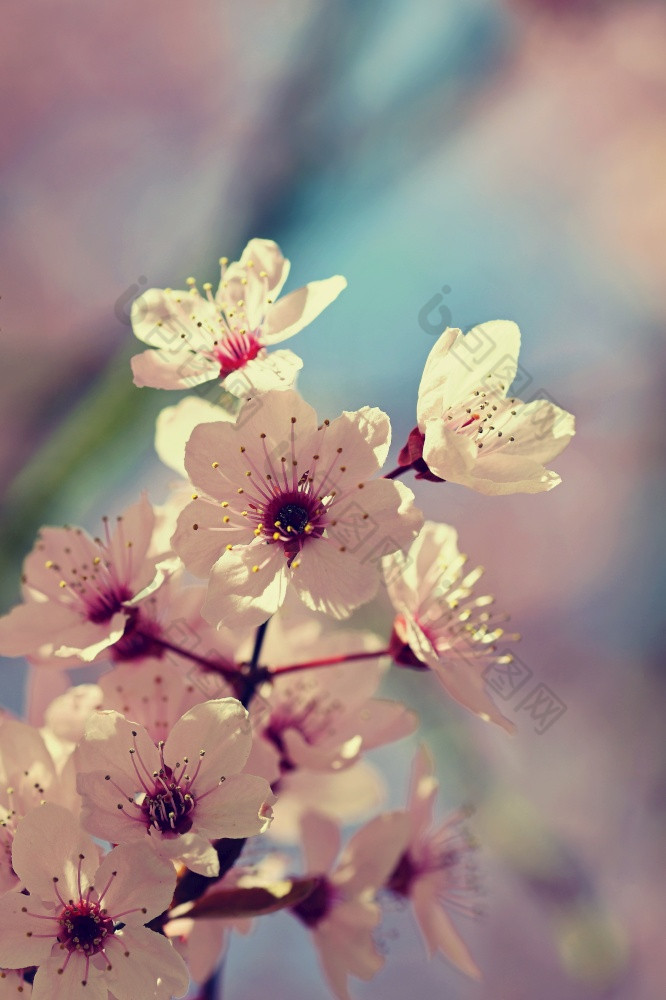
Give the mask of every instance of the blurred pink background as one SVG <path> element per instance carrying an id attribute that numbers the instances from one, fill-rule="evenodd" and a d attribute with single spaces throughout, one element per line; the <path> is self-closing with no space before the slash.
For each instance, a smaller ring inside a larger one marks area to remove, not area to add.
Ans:
<path id="1" fill-rule="evenodd" d="M 346 274 L 350 288 L 293 347 L 306 361 L 300 387 L 307 398 L 329 413 L 371 402 L 390 412 L 396 453 L 413 423 L 417 383 L 434 338 L 419 323 L 419 310 L 444 287 L 451 325 L 467 328 L 488 318 L 512 318 L 522 327 L 524 397 L 546 394 L 578 416 L 578 435 L 555 465 L 564 483 L 548 495 L 487 498 L 453 486 L 417 485 L 418 501 L 429 517 L 453 522 L 472 561 L 485 565 L 487 588 L 523 635 L 517 654 L 566 705 L 564 716 L 540 736 L 518 699 L 502 706 L 519 727 L 511 741 L 431 698 L 418 677 L 397 675 L 391 690 L 418 705 L 439 764 L 443 805 L 476 802 L 485 916 L 461 927 L 486 978 L 471 984 L 441 961 L 428 962 L 405 914 L 390 912 L 381 931 L 387 967 L 371 984 L 352 984 L 354 997 L 400 1000 L 407 994 L 466 1000 L 653 1000 L 666 996 L 666 961 L 663 954 L 666 779 L 663 733 L 663 514 L 657 498 L 664 483 L 663 412 L 666 228 L 666 6 L 657 2 L 449 0 L 446 4 L 280 2 L 85 5 L 68 1 L 36 8 L 8 0 L 0 43 L 6 107 L 2 151 L 0 328 L 2 336 L 0 469 L 3 483 L 2 599 L 6 608 L 16 599 L 21 560 L 43 521 L 93 524 L 143 487 L 161 501 L 168 478 L 151 454 L 152 423 L 164 397 L 132 386 L 127 359 L 137 350 L 127 319 L 132 298 L 149 285 L 180 285 L 189 274 L 212 280 L 220 254 L 234 258 L 251 235 L 275 238 L 292 261 L 292 287 L 335 273 Z M 225 975 L 225 998 L 248 1000 L 264 993 L 305 1000 L 327 996 L 305 933 L 288 914 L 264 920 L 251 938 L 233 940 Z M 390 778 L 390 804 L 403 802 L 411 747 L 376 754 Z M 15 710 L 21 705 L 22 666 L 4 660 L 0 699 Z"/>

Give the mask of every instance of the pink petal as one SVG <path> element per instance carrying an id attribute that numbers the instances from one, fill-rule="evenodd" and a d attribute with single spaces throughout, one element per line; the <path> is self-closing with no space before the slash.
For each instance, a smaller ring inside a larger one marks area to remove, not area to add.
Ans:
<path id="1" fill-rule="evenodd" d="M 58 949 L 56 953 L 40 966 L 35 977 L 32 994 L 32 1000 L 108 1000 L 108 987 L 105 973 L 97 968 L 91 963 L 88 970 L 88 976 L 85 987 L 83 983 L 85 972 L 85 958 L 75 952 L 65 966 L 66 952 Z"/>
<path id="2" fill-rule="evenodd" d="M 241 774 L 230 776 L 217 788 L 195 805 L 194 824 L 196 831 L 213 839 L 224 837 L 237 838 L 254 836 L 264 831 L 267 827 L 267 815 L 261 811 L 265 803 L 270 804 L 274 799 L 269 785 L 263 778 L 253 775 Z"/>
<path id="3" fill-rule="evenodd" d="M 84 891 L 93 881 L 98 865 L 98 850 L 89 836 L 80 829 L 78 821 L 68 810 L 51 803 L 45 803 L 27 814 L 18 825 L 13 841 L 12 864 L 15 871 L 29 892 L 44 900 L 55 899 L 54 878 L 58 878 L 61 895 L 66 898 L 74 897 L 78 890 L 79 855 L 85 855 L 81 865 L 81 884 Z"/>
<path id="4" fill-rule="evenodd" d="M 299 596 L 306 606 L 313 610 L 327 613 L 340 620 L 348 617 L 355 608 L 371 599 L 377 591 L 379 579 L 376 565 L 369 562 L 362 563 L 354 556 L 340 551 L 332 540 L 317 539 L 308 543 L 300 555 L 298 563 L 292 564 L 291 580 Z"/>
<path id="5" fill-rule="evenodd" d="M 369 890 L 378 890 L 385 884 L 409 842 L 409 818 L 403 811 L 397 811 L 376 817 L 358 831 L 350 840 L 341 858 L 334 879 L 337 885 L 344 886 L 344 890 L 347 895 L 365 893 Z"/>
<path id="6" fill-rule="evenodd" d="M 27 898 L 23 893 L 12 891 L 0 898 L 0 968 L 22 968 L 40 964 L 48 957 L 54 944 L 57 930 L 56 922 L 39 919 L 41 914 L 53 913 L 41 906 L 38 899 L 32 899 L 29 907 L 25 906 Z M 35 935 L 53 927 L 53 938 L 36 938 Z M 38 917 L 32 917 L 23 910 L 29 909 Z M 50 888 L 52 894 L 53 883 Z"/>
<path id="7" fill-rule="evenodd" d="M 205 620 L 216 626 L 233 626 L 239 630 L 259 625 L 275 613 L 284 601 L 287 577 L 286 562 L 282 550 L 277 546 L 267 546 L 259 539 L 255 544 L 241 546 L 223 554 L 214 566 L 210 575 L 207 596 L 201 613 Z"/>
<path id="8" fill-rule="evenodd" d="M 230 698 L 207 701 L 192 708 L 176 722 L 166 741 L 165 760 L 174 769 L 176 760 L 182 763 L 186 757 L 190 760 L 188 773 L 198 772 L 196 787 L 204 791 L 207 785 L 215 786 L 222 776 L 235 775 L 243 769 L 251 749 L 252 736 L 248 713 L 238 700 Z M 199 756 L 203 749 L 205 756 Z"/>
<path id="9" fill-rule="evenodd" d="M 338 824 L 328 817 L 316 812 L 306 812 L 301 819 L 301 838 L 306 872 L 313 875 L 329 873 L 332 869 L 340 849 L 340 829 Z"/>
<path id="10" fill-rule="evenodd" d="M 438 950 L 463 972 L 475 980 L 480 980 L 482 977 L 466 946 L 449 917 L 437 901 L 426 877 L 415 882 L 411 895 L 415 915 L 424 937 L 431 958 Z"/>
<path id="11" fill-rule="evenodd" d="M 102 862 L 95 877 L 95 886 L 100 893 L 109 882 L 109 887 L 103 898 L 103 905 L 112 917 L 122 911 L 122 921 L 127 924 L 142 926 L 169 907 L 176 882 L 176 872 L 171 862 L 159 858 L 147 843 L 116 846 Z"/>
<path id="12" fill-rule="evenodd" d="M 135 1000 L 154 997 L 158 1000 L 167 1000 L 172 996 L 181 997 L 186 993 L 189 985 L 189 976 L 186 966 L 169 941 L 162 935 L 143 928 L 127 926 L 114 935 L 107 950 L 113 968 L 104 975 L 108 988 L 118 1000 Z"/>

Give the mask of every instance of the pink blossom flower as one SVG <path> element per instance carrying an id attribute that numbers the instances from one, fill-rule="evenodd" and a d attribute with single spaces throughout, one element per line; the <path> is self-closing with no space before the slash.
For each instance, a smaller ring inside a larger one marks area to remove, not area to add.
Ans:
<path id="1" fill-rule="evenodd" d="M 76 754 L 79 791 L 83 799 L 82 823 L 92 834 L 115 843 L 145 841 L 161 856 L 179 861 L 198 873 L 213 877 L 219 873 L 219 859 L 210 840 L 223 837 L 244 838 L 265 831 L 270 820 L 270 804 L 274 800 L 267 782 L 261 777 L 241 772 L 249 755 L 252 737 L 247 712 L 238 701 L 230 698 L 209 701 L 193 707 L 173 726 L 167 738 L 156 746 L 144 727 L 111 710 L 98 712 L 90 720 Z"/>
<path id="2" fill-rule="evenodd" d="M 409 735 L 417 726 L 417 717 L 400 702 L 373 697 L 390 662 L 380 651 L 376 658 L 337 664 L 280 675 L 278 664 L 297 663 L 306 651 L 316 650 L 317 657 L 327 658 L 380 649 L 380 640 L 370 633 L 353 630 L 324 630 L 321 619 L 303 617 L 286 623 L 278 615 L 271 622 L 262 654 L 278 672 L 260 690 L 249 712 L 254 724 L 255 736 L 269 742 L 278 751 L 280 772 L 284 774 L 300 769 L 322 772 L 336 772 L 349 767 L 366 751 Z"/>
<path id="3" fill-rule="evenodd" d="M 440 952 L 466 974 L 480 980 L 481 975 L 447 912 L 447 907 L 469 914 L 473 912 L 466 901 L 474 887 L 468 855 L 474 844 L 460 826 L 464 813 L 455 814 L 433 829 L 433 806 L 438 787 L 432 771 L 432 763 L 424 748 L 417 753 L 413 766 L 407 816 L 409 823 L 407 842 L 387 882 L 387 888 L 397 895 L 410 901 L 430 956 Z"/>
<path id="4" fill-rule="evenodd" d="M 75 806 L 74 774 L 70 769 L 59 775 L 56 764 L 38 730 L 27 724 L 16 720 L 5 720 L 0 727 L 0 895 L 18 886 L 18 879 L 11 861 L 13 840 L 18 826 L 23 817 L 46 800 L 54 801 Z"/>
<path id="5" fill-rule="evenodd" d="M 468 486 L 484 494 L 534 493 L 552 489 L 562 479 L 543 465 L 564 450 L 574 433 L 574 417 L 548 400 L 538 399 L 525 403 L 506 395 L 516 376 L 521 333 L 515 323 L 505 321 L 492 321 L 476 327 L 464 335 L 456 328 L 447 328 L 429 354 L 420 384 L 417 409 L 417 425 L 399 456 L 400 465 L 413 465 L 419 477 L 444 480 Z"/>
<path id="6" fill-rule="evenodd" d="M 222 423 L 200 425 L 193 430 L 186 449 L 186 468 L 198 495 L 181 513 L 172 545 L 188 568 L 199 575 L 210 575 L 207 600 L 201 612 L 208 621 L 244 627 L 258 624 L 276 611 L 283 602 L 289 584 L 309 608 L 343 618 L 375 594 L 378 584 L 380 555 L 407 547 L 421 523 L 421 515 L 413 506 L 413 494 L 402 485 L 383 479 L 369 480 L 384 462 L 390 441 L 389 417 L 376 408 L 365 407 L 318 425 L 315 411 L 294 391 L 266 393 L 240 427 Z"/>
<path id="7" fill-rule="evenodd" d="M 516 634 L 507 635 L 486 609 L 494 601 L 489 595 L 475 596 L 472 589 L 483 572 L 481 566 L 465 574 L 464 567 L 467 558 L 458 551 L 456 530 L 449 525 L 427 522 L 405 556 L 393 555 L 384 559 L 384 571 L 389 595 L 397 613 L 394 623 L 391 647 L 395 662 L 410 667 L 431 669 L 450 697 L 485 721 L 493 721 L 509 732 L 516 728 L 498 710 L 486 691 L 484 673 L 492 663 L 506 664 L 511 661 L 511 653 L 497 651 L 497 639 L 518 639 Z"/>
<path id="8" fill-rule="evenodd" d="M 164 936 L 146 929 L 144 925 L 169 907 L 177 876 L 171 863 L 157 857 L 143 843 L 116 847 L 99 864 L 99 849 L 66 809 L 50 803 L 32 811 L 19 825 L 14 839 L 12 863 L 28 894 L 10 892 L 0 900 L 0 965 L 10 968 L 38 967 L 32 992 L 33 1000 L 107 1000 L 110 991 L 117 1000 L 134 1000 L 138 997 L 164 1000 L 185 995 L 190 977 L 182 960 Z"/>
<path id="9" fill-rule="evenodd" d="M 154 520 L 152 507 L 145 496 L 118 518 L 113 532 L 105 518 L 105 539 L 93 539 L 80 528 L 43 528 L 34 549 L 25 559 L 23 581 L 24 602 L 0 620 L 0 653 L 11 656 L 34 654 L 43 663 L 53 657 L 90 662 L 110 652 L 122 659 L 128 652 L 135 655 L 136 633 L 143 601 L 164 581 L 168 569 L 147 556 Z"/>
<path id="10" fill-rule="evenodd" d="M 408 821 L 404 814 L 396 812 L 377 817 L 356 833 L 350 840 L 337 865 L 332 869 L 340 847 L 339 828 L 329 820 L 312 813 L 302 819 L 302 833 L 307 873 L 318 877 L 316 886 L 311 894 L 291 910 L 310 930 L 326 978 L 335 996 L 341 1000 L 349 1000 L 347 981 L 349 974 L 368 981 L 381 969 L 383 961 L 371 934 L 380 921 L 381 911 L 374 897 L 395 867 L 401 847 L 408 837 Z"/>
<path id="11" fill-rule="evenodd" d="M 279 350 L 268 356 L 266 348 L 285 340 L 297 333 L 316 318 L 347 285 L 341 275 L 313 282 L 275 302 L 289 273 L 289 263 L 272 240 L 253 239 L 247 245 L 239 261 L 228 265 L 225 257 L 221 259 L 222 275 L 215 297 L 209 282 L 203 286 L 205 297 L 200 294 L 193 279 L 189 279 L 187 291 L 149 289 L 133 303 L 131 317 L 135 336 L 157 350 L 147 351 L 131 359 L 135 385 L 168 389 L 188 388 L 213 379 L 228 380 L 234 395 L 245 395 L 247 390 L 261 391 L 291 387 L 303 362 L 289 350 Z M 228 379 L 236 373 L 242 373 L 241 381 Z"/>
<path id="12" fill-rule="evenodd" d="M 24 978 L 24 973 L 28 970 L 20 969 L 14 970 L 10 969 L 0 968 L 0 1000 L 25 1000 L 32 996 L 32 983 Z"/>

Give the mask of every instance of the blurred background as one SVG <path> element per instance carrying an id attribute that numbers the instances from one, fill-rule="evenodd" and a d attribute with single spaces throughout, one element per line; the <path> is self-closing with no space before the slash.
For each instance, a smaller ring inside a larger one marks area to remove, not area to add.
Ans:
<path id="1" fill-rule="evenodd" d="M 462 550 L 486 567 L 486 586 L 523 636 L 517 652 L 532 677 L 565 707 L 546 730 L 520 696 L 497 700 L 518 728 L 512 740 L 443 702 L 419 675 L 397 675 L 390 690 L 419 708 L 442 783 L 442 809 L 475 802 L 483 898 L 480 918 L 459 925 L 486 979 L 473 984 L 438 958 L 429 963 L 406 914 L 389 912 L 379 935 L 387 966 L 373 982 L 350 986 L 358 1000 L 432 996 L 463 1000 L 657 1000 L 666 995 L 665 920 L 664 619 L 662 382 L 666 369 L 666 5 L 646 0 L 421 0 L 384 2 L 297 0 L 86 5 L 65 0 L 39 9 L 8 0 L 0 42 L 5 108 L 2 149 L 0 473 L 2 484 L 1 611 L 16 602 L 21 562 L 42 523 L 96 524 L 144 489 L 161 502 L 170 478 L 153 457 L 152 430 L 157 410 L 179 397 L 132 386 L 128 358 L 139 350 L 128 322 L 130 302 L 147 287 L 182 286 L 187 275 L 214 281 L 220 254 L 235 260 L 250 236 L 273 237 L 293 263 L 289 288 L 340 272 L 349 289 L 290 346 L 306 361 L 300 391 L 324 413 L 373 403 L 390 412 L 396 453 L 413 424 L 416 392 L 425 357 L 445 324 L 466 328 L 490 318 L 512 318 L 522 327 L 521 396 L 548 396 L 578 416 L 578 435 L 555 465 L 564 482 L 548 495 L 489 498 L 458 487 L 417 484 L 417 500 L 428 516 L 457 525 Z M 262 995 L 308 1000 L 328 997 L 304 928 L 282 913 L 232 943 L 225 975 L 225 999 L 246 1000 Z M 406 743 L 377 754 L 392 806 L 403 803 L 412 747 Z M 25 665 L 4 659 L 0 676 L 0 703 L 19 712 L 24 698 Z"/>

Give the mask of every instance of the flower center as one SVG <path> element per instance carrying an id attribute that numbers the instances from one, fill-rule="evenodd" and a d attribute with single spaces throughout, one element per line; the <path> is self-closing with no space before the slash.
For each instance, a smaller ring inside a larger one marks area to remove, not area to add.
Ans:
<path id="1" fill-rule="evenodd" d="M 166 765 L 163 772 L 156 776 L 154 791 L 146 795 L 141 804 L 141 808 L 148 828 L 152 827 L 168 838 L 184 834 L 190 831 L 193 824 L 192 814 L 195 806 L 195 798 L 189 790 L 183 790 L 179 784 L 171 780 L 173 771 Z"/>
<path id="2" fill-rule="evenodd" d="M 105 939 L 115 931 L 113 920 L 107 915 L 105 910 L 101 909 L 98 902 L 81 899 L 75 904 L 71 903 L 65 907 L 60 916 L 60 929 L 57 936 L 60 943 L 71 952 L 78 951 L 90 956 L 104 950 Z"/>
<path id="3" fill-rule="evenodd" d="M 212 352 L 214 359 L 220 364 L 220 378 L 223 378 L 246 365 L 249 361 L 254 360 L 262 349 L 262 345 L 254 333 L 233 330 L 222 340 L 216 343 Z"/>
<path id="4" fill-rule="evenodd" d="M 405 851 L 401 856 L 396 866 L 390 876 L 386 884 L 387 889 L 399 895 L 408 896 L 411 884 L 418 871 L 408 851 Z"/>
<path id="5" fill-rule="evenodd" d="M 290 909 L 307 926 L 312 927 L 317 925 L 329 912 L 332 905 L 334 894 L 333 885 L 323 876 L 319 876 L 312 892 L 303 900 Z"/>
<path id="6" fill-rule="evenodd" d="M 305 506 L 294 503 L 287 503 L 280 508 L 277 518 L 283 530 L 287 532 L 292 532 L 299 533 L 303 532 L 309 520 L 309 511 Z"/>

